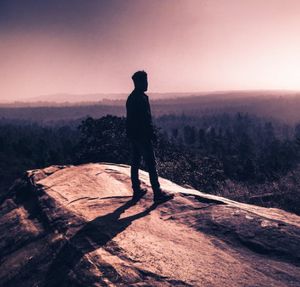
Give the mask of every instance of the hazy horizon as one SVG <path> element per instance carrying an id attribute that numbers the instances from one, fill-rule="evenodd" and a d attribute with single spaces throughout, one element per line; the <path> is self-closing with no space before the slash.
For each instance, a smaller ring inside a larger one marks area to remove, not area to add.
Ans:
<path id="1" fill-rule="evenodd" d="M 244 90 L 300 90 L 300 16 L 300 2 L 295 0 L 268 0 L 263 2 L 256 0 L 202 0 L 179 0 L 151 1 L 139 0 L 117 1 L 47 0 L 40 2 L 32 0 L 2 0 L 0 4 L 0 101 L 24 101 L 45 95 L 62 94 L 99 94 L 128 93 L 132 90 L 131 74 L 137 70 L 143 69 L 147 71 L 149 79 L 149 93 L 193 93 Z"/>
<path id="2" fill-rule="evenodd" d="M 276 98 L 284 96 L 286 98 L 293 98 L 297 97 L 300 98 L 300 90 L 267 90 L 260 89 L 256 90 L 230 90 L 191 92 L 145 92 L 149 95 L 151 102 L 165 100 L 173 100 L 179 99 L 204 97 L 204 98 L 211 97 L 211 100 L 216 100 L 216 97 L 231 100 L 235 98 L 242 98 L 247 99 L 260 97 L 261 98 Z M 98 93 L 80 94 L 60 93 L 44 95 L 16 100 L 2 100 L 0 97 L 0 105 L 5 106 L 7 105 L 12 106 L 20 104 L 28 105 L 51 104 L 55 105 L 66 104 L 74 105 L 88 103 L 96 103 L 100 102 L 108 104 L 110 102 L 120 103 L 126 100 L 130 92 L 122 93 Z"/>

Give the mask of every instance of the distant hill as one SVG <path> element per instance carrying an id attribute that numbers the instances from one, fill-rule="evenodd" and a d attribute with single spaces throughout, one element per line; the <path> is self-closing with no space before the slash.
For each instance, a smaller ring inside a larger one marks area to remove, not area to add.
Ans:
<path id="1" fill-rule="evenodd" d="M 230 91 L 232 92 L 190 93 L 148 93 L 151 103 L 152 114 L 156 117 L 173 114 L 199 117 L 208 115 L 224 113 L 232 114 L 239 113 L 246 113 L 263 117 L 279 119 L 293 124 L 300 121 L 300 92 L 288 91 Z M 95 94 L 90 96 L 84 95 L 73 97 L 74 102 L 62 102 L 67 96 L 60 98 L 61 102 L 54 102 L 55 97 L 43 98 L 43 101 L 19 102 L 0 104 L 0 118 L 11 119 L 17 119 L 47 122 L 61 120 L 76 120 L 87 116 L 98 117 L 104 116 L 108 114 L 120 116 L 124 116 L 126 111 L 125 104 L 127 98 L 127 94 L 111 94 L 110 98 L 107 94 Z M 80 102 L 79 99 L 86 100 Z M 97 101 L 91 101 L 97 99 Z"/>
<path id="2" fill-rule="evenodd" d="M 104 100 L 102 99 L 116 100 L 124 98 L 127 95 L 124 93 L 114 93 L 110 94 L 106 93 L 101 93 L 81 94 L 56 93 L 58 94 L 43 95 L 36 97 L 32 97 L 25 101 L 30 102 L 49 102 L 64 103 L 68 103 L 89 102 L 98 102 Z"/>
<path id="3" fill-rule="evenodd" d="M 82 103 L 96 103 L 98 102 L 110 104 L 111 103 L 117 103 L 126 99 L 130 91 L 126 93 L 100 93 L 78 94 L 63 93 L 51 94 L 43 95 L 29 98 L 23 101 L 20 100 L 16 101 L 0 101 L 0 105 L 7 104 L 21 104 L 48 105 L 65 104 L 63 105 Z M 200 92 L 172 92 L 162 93 L 156 92 L 152 93 L 152 92 L 147 93 L 151 99 L 155 100 L 178 99 L 196 97 L 213 97 L 220 97 L 228 95 L 232 97 L 239 97 L 263 95 L 293 94 L 296 92 L 284 91 L 265 91 L 261 90 L 259 91 L 222 91 Z"/>
<path id="4" fill-rule="evenodd" d="M 56 93 L 58 94 L 43 95 L 27 99 L 23 101 L 20 100 L 16 101 L 0 101 L 0 106 L 45 106 L 70 105 L 98 103 L 112 105 L 123 103 L 127 98 L 130 91 L 127 93 L 102 93 L 80 94 Z M 160 102 L 170 102 L 194 100 L 199 98 L 208 100 L 215 99 L 232 99 L 264 97 L 281 97 L 300 96 L 300 91 L 268 90 L 237 90 L 235 91 L 222 91 L 200 92 L 169 92 L 165 93 L 153 92 L 147 92 L 147 95 L 149 95 L 150 99 Z"/>
<path id="5" fill-rule="evenodd" d="M 60 93 L 40 96 L 27 99 L 26 102 L 31 103 L 35 102 L 68 103 L 94 102 L 104 102 L 108 103 L 120 100 L 125 100 L 130 92 L 129 90 L 128 93 L 102 93 L 80 94 L 76 94 Z M 174 93 L 168 92 L 170 93 L 149 93 L 150 97 L 154 99 L 162 99 L 178 97 L 194 96 L 208 94 L 206 93 Z"/>

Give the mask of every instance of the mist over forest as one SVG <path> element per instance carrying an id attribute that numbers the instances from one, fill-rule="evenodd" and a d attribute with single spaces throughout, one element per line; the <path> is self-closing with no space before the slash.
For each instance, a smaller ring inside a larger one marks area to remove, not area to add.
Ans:
<path id="1" fill-rule="evenodd" d="M 278 207 L 300 214 L 300 197 L 298 192 L 300 185 L 300 155 L 299 151 L 300 135 L 300 93 L 268 92 L 222 92 L 197 96 L 177 95 L 172 98 L 154 99 L 150 97 L 153 119 L 157 130 L 158 140 L 155 144 L 159 174 L 179 184 L 193 187 L 203 191 L 228 197 L 237 200 L 267 206 Z M 97 102 L 67 103 L 37 102 L 2 104 L 0 108 L 0 199 L 4 197 L 16 178 L 21 177 L 25 170 L 45 167 L 54 164 L 79 164 L 89 162 L 110 162 L 130 164 L 130 147 L 125 135 L 125 99 L 113 100 L 105 99 Z"/>
<path id="2" fill-rule="evenodd" d="M 186 93 L 149 94 L 153 116 L 158 117 L 171 114 L 193 116 L 197 117 L 206 115 L 226 113 L 233 114 L 239 112 L 279 120 L 288 124 L 294 124 L 300 120 L 299 108 L 300 108 L 300 92 L 271 91 L 237 91 L 235 92 L 219 92 L 197 95 L 190 95 Z M 5 103 L 0 104 L 0 117 L 4 119 L 18 119 L 25 120 L 47 124 L 60 121 L 76 120 L 87 116 L 98 117 L 104 116 L 108 114 L 119 116 L 125 116 L 125 106 L 126 96 L 124 93 L 123 98 L 114 99 L 112 94 L 112 99 L 106 98 L 96 101 L 65 102 L 53 101 L 45 101 L 44 97 L 42 101 Z M 161 98 L 164 96 L 168 96 L 168 98 Z"/>

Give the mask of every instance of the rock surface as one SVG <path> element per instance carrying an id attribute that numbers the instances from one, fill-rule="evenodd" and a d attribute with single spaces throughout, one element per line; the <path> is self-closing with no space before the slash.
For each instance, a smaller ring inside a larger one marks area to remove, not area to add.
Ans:
<path id="1" fill-rule="evenodd" d="M 28 171 L 22 179 L 17 180 L 0 207 L 0 286 L 45 286 L 49 287 L 66 286 L 261 286 L 300 286 L 300 217 L 278 209 L 271 209 L 244 204 L 179 186 L 165 179 L 160 178 L 163 189 L 175 194 L 174 199 L 159 205 L 152 204 L 152 195 L 147 172 L 140 172 L 141 180 L 149 192 L 137 202 L 131 202 L 130 170 L 128 166 L 102 163 L 76 166 L 52 166 L 44 169 Z"/>

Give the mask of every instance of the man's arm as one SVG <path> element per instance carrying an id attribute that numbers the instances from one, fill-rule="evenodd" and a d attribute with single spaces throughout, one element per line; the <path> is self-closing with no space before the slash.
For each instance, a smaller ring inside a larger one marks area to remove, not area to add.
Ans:
<path id="1" fill-rule="evenodd" d="M 141 136 L 141 131 L 142 127 L 141 126 L 144 121 L 142 112 L 142 108 L 137 98 L 131 97 L 127 99 L 126 106 L 126 113 L 127 111 L 126 120 L 126 124 L 127 134 L 129 138 L 140 138 Z"/>
<path id="2" fill-rule="evenodd" d="M 147 110 L 146 108 L 147 112 L 146 110 L 147 116 L 147 126 L 148 126 L 151 139 L 156 140 L 156 136 L 154 127 L 152 119 L 151 109 L 148 97 L 147 95 L 146 100 L 146 104 Z"/>

